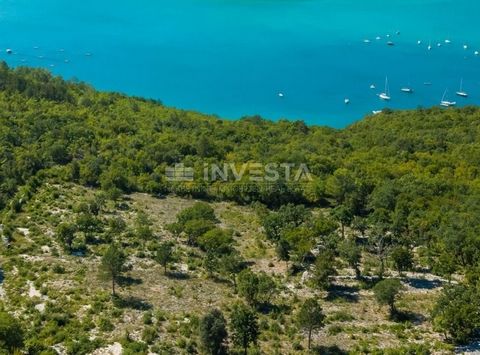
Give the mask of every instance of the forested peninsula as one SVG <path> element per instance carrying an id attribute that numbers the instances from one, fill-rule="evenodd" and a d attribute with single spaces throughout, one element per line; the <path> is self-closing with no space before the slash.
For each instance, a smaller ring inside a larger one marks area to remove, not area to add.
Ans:
<path id="1" fill-rule="evenodd" d="M 480 109 L 476 107 L 454 108 L 420 108 L 408 111 L 385 110 L 342 129 L 306 125 L 303 121 L 271 121 L 255 116 L 234 120 L 164 106 L 160 101 L 98 91 L 85 83 L 56 77 L 44 69 L 12 68 L 0 63 L 0 311 L 0 354 L 61 354 L 152 353 L 163 354 L 409 354 L 452 353 L 456 347 L 476 340 L 480 327 Z M 252 179 L 251 168 L 220 180 L 204 178 L 206 166 L 239 168 L 248 164 L 308 168 L 308 179 L 292 179 L 289 169 L 279 169 L 273 180 Z M 180 166 L 192 173 L 189 179 L 172 179 L 171 169 Z"/>

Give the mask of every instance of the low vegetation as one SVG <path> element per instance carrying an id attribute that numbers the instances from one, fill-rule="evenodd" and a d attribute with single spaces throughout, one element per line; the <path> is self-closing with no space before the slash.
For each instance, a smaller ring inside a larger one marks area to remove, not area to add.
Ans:
<path id="1" fill-rule="evenodd" d="M 121 348 L 124 354 L 206 354 L 365 353 L 406 354 L 451 353 L 457 344 L 468 344 L 479 335 L 480 191 L 480 111 L 476 108 L 390 112 L 367 118 L 343 130 L 307 126 L 301 122 L 270 122 L 255 116 L 233 121 L 165 107 L 159 102 L 99 92 L 82 83 L 67 82 L 44 71 L 24 68 L 11 69 L 2 63 L 0 73 L 0 353 L 57 354 L 99 354 Z M 204 180 L 204 167 L 211 164 L 237 166 L 250 162 L 307 165 L 311 178 L 293 182 L 288 169 L 280 170 L 277 180 L 268 182 L 251 179 L 251 169 L 238 180 L 232 175 L 224 181 Z M 166 170 L 178 163 L 193 170 L 194 181 L 171 181 Z"/>

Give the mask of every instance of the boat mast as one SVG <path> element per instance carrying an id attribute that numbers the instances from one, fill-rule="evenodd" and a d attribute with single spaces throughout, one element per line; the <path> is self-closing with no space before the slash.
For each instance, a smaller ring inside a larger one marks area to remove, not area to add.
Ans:
<path id="1" fill-rule="evenodd" d="M 449 89 L 445 89 L 445 91 L 442 97 L 442 100 L 440 101 L 444 102 L 445 101 L 445 97 L 447 93 L 447 90 Z"/>

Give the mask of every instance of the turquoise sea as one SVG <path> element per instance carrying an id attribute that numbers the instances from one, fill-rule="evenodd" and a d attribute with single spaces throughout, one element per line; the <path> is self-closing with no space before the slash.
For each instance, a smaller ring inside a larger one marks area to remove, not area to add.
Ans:
<path id="1" fill-rule="evenodd" d="M 0 58 L 15 66 L 24 65 L 45 67 L 68 78 L 75 77 L 100 89 L 159 99 L 167 105 L 210 113 L 233 119 L 257 113 L 268 119 L 304 119 L 307 123 L 342 127 L 376 110 L 384 108 L 412 108 L 438 105 L 447 87 L 449 91 L 447 99 L 457 101 L 459 105 L 480 103 L 480 56 L 474 54 L 480 50 L 480 28 L 478 24 L 480 1 L 472 0 L 168 0 L 88 0 L 76 1 L 54 0 L 0 0 Z M 392 99 L 389 103 L 380 101 L 377 94 L 383 91 L 387 75 Z M 455 97 L 462 77 L 470 98 Z M 400 88 L 407 85 L 415 89 L 415 94 L 400 93 Z M 387 40 L 393 41 L 395 46 L 387 46 Z M 346 98 L 350 99 L 350 105 L 343 103 Z"/>

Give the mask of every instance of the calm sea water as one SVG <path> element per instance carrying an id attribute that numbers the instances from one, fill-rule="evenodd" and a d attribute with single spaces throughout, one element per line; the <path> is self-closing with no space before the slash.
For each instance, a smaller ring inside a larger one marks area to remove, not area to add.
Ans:
<path id="1" fill-rule="evenodd" d="M 438 105 L 447 87 L 449 91 L 448 99 L 464 104 L 480 104 L 480 57 L 473 53 L 480 48 L 480 31 L 478 24 L 480 1 L 472 0 L 164 0 L 88 0 L 76 1 L 54 0 L 0 0 L 0 58 L 15 66 L 24 65 L 45 67 L 68 78 L 75 77 L 92 84 L 99 89 L 118 91 L 162 100 L 167 105 L 210 113 L 233 119 L 256 113 L 271 119 L 302 119 L 309 123 L 342 127 L 376 110 L 384 108 L 409 108 Z M 392 101 L 382 103 L 376 95 L 383 90 L 386 75 L 389 79 Z M 467 99 L 455 98 L 462 77 L 465 89 L 471 96 Z M 407 85 L 415 89 L 415 94 L 402 94 L 400 88 Z M 387 46 L 387 33 L 396 46 Z M 345 97 L 352 101 L 348 106 L 344 104 Z M 14 51 L 10 56 L 6 52 L 7 47 Z M 378 87 L 374 90 L 369 88 L 372 83 Z M 433 50 L 426 50 L 430 42 Z"/>

